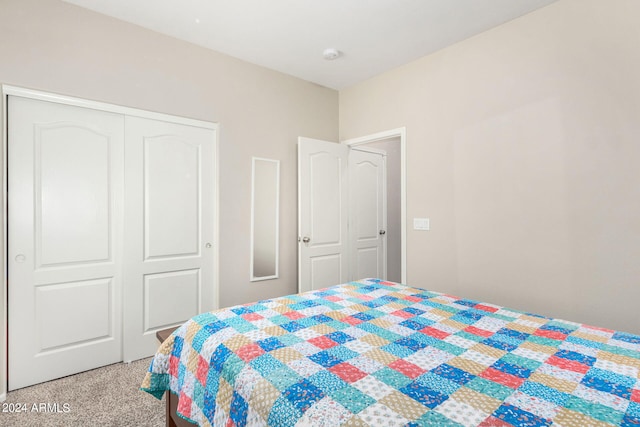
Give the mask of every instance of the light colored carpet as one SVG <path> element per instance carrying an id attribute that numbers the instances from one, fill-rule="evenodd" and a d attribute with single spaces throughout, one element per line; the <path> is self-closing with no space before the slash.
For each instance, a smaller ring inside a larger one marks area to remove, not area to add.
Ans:
<path id="1" fill-rule="evenodd" d="M 165 400 L 159 401 L 147 393 L 139 390 L 140 385 L 152 359 L 148 358 L 127 364 L 121 363 L 112 365 L 56 380 L 9 392 L 6 401 L 0 404 L 0 426 L 41 427 L 66 426 L 123 426 L 160 427 L 165 425 Z M 12 413 L 5 412 L 13 407 L 14 411 L 17 405 L 21 408 L 26 407 L 26 412 Z M 34 404 L 44 412 L 34 410 Z M 65 404 L 69 410 L 65 413 Z"/>

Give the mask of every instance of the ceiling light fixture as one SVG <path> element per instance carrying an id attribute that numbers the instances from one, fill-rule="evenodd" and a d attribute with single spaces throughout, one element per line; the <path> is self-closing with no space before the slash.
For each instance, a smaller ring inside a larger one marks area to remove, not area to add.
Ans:
<path id="1" fill-rule="evenodd" d="M 323 51 L 323 56 L 325 60 L 334 60 L 341 56 L 342 52 L 334 48 L 328 48 Z"/>

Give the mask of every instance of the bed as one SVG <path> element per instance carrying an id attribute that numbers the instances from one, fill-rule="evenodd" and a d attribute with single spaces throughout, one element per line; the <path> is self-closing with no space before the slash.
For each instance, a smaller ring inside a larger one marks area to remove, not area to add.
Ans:
<path id="1" fill-rule="evenodd" d="M 460 426 L 640 426 L 640 336 L 512 310 L 503 307 L 375 279 L 368 279 L 323 289 L 219 310 L 194 316 L 160 345 L 140 388 L 160 399 L 164 393 L 171 397 L 179 418 L 204 426 Z"/>

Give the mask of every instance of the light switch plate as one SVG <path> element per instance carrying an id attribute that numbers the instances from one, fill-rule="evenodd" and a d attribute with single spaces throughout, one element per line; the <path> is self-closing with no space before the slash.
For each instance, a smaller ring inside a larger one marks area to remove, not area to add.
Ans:
<path id="1" fill-rule="evenodd" d="M 428 218 L 414 218 L 413 221 L 413 226 L 415 230 L 430 230 L 430 219 Z"/>

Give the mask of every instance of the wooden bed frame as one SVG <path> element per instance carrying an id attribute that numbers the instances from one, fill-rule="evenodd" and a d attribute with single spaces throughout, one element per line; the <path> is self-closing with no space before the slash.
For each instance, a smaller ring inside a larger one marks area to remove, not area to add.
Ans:
<path id="1" fill-rule="evenodd" d="M 192 427 L 196 425 L 178 416 L 177 411 L 178 397 L 169 391 L 165 391 L 166 409 L 166 427 Z M 167 339 L 176 328 L 171 328 L 159 331 L 156 334 L 157 339 L 162 343 Z"/>

